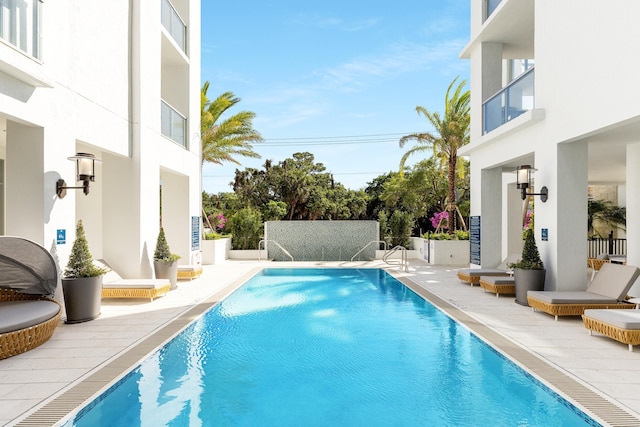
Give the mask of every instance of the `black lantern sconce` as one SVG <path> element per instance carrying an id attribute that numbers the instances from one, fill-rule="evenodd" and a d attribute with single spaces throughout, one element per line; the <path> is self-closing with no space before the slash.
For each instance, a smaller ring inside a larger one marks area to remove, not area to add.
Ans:
<path id="1" fill-rule="evenodd" d="M 78 153 L 74 156 L 68 157 L 68 160 L 75 161 L 76 169 L 76 181 L 84 183 L 79 187 L 67 187 L 66 183 L 63 179 L 59 179 L 56 183 L 56 193 L 59 198 L 65 198 L 67 189 L 82 189 L 85 195 L 89 195 L 89 183 L 95 181 L 95 163 L 101 161 L 92 154 L 86 153 Z"/>
<path id="2" fill-rule="evenodd" d="M 527 191 L 530 186 L 532 173 L 536 171 L 536 169 L 534 169 L 529 165 L 524 165 L 516 167 L 517 181 L 517 188 L 521 190 L 521 197 L 524 201 L 528 196 L 532 196 L 539 195 L 542 202 L 546 202 L 548 199 L 548 189 L 545 185 L 540 189 L 540 193 L 528 193 Z"/>

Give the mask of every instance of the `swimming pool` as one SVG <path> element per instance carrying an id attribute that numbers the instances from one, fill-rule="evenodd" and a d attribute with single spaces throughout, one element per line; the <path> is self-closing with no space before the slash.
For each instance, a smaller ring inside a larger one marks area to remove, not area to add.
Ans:
<path id="1" fill-rule="evenodd" d="M 317 425 L 366 426 L 377 425 L 598 425 L 577 409 L 535 380 L 384 271 L 375 269 L 272 269 L 265 269 L 135 369 L 65 425 L 69 426 L 154 425 L 190 426 L 205 425 Z"/>

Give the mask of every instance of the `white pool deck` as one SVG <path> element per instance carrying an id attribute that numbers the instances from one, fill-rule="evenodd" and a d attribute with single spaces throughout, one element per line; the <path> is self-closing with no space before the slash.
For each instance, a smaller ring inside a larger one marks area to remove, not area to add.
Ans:
<path id="1" fill-rule="evenodd" d="M 202 277 L 191 281 L 181 281 L 177 290 L 152 302 L 141 300 L 103 300 L 101 317 L 89 322 L 71 325 L 61 323 L 50 340 L 32 351 L 0 361 L 0 425 L 23 426 L 57 424 L 45 409 L 69 394 L 79 386 L 106 371 L 121 370 L 136 363 L 128 362 L 120 369 L 114 361 L 135 348 L 144 348 L 143 354 L 154 349 L 154 345 L 145 344 L 146 337 L 164 329 L 196 308 L 207 309 L 203 302 L 210 303 L 214 294 L 219 298 L 221 289 L 234 285 L 262 267 L 316 266 L 363 267 L 390 267 L 381 261 L 363 262 L 312 262 L 280 263 L 241 261 L 227 261 L 218 265 L 205 266 Z M 526 349 L 537 360 L 541 360 L 569 378 L 629 415 L 605 424 L 614 425 L 640 425 L 640 347 L 629 353 L 627 346 L 603 336 L 589 336 L 580 318 L 561 318 L 556 322 L 552 316 L 516 304 L 511 296 L 498 297 L 462 283 L 456 277 L 456 268 L 429 265 L 412 259 L 407 273 L 395 266 L 388 269 L 411 280 L 461 311 L 473 322 L 500 335 L 509 346 Z M 64 419 L 65 410 L 56 419 Z"/>

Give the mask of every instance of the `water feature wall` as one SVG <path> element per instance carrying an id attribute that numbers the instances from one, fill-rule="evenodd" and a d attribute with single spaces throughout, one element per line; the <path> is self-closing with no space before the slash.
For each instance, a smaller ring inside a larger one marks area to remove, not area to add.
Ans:
<path id="1" fill-rule="evenodd" d="M 273 242 L 276 242 L 290 253 L 296 261 L 350 261 L 355 254 L 371 242 L 379 240 L 379 226 L 377 221 L 267 221 L 265 225 L 265 244 L 268 251 L 268 258 L 278 261 L 287 261 L 291 259 Z M 375 250 L 380 246 L 372 243 L 354 259 L 357 260 L 369 260 L 375 258 Z"/>

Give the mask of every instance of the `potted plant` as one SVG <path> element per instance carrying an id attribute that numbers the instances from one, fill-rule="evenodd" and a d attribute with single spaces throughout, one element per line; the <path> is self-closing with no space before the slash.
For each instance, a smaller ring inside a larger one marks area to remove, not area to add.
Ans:
<path id="1" fill-rule="evenodd" d="M 92 320 L 100 316 L 102 285 L 102 280 L 105 270 L 95 265 L 91 255 L 82 222 L 80 219 L 76 227 L 76 235 L 68 262 L 63 274 L 62 280 L 63 294 L 65 305 L 66 323 L 78 323 Z"/>
<path id="2" fill-rule="evenodd" d="M 156 278 L 165 279 L 169 279 L 171 283 L 171 289 L 173 290 L 177 288 L 177 270 L 178 266 L 177 261 L 180 257 L 179 255 L 171 253 L 168 245 L 163 227 L 160 228 L 154 253 L 154 269 Z"/>
<path id="3" fill-rule="evenodd" d="M 525 231 L 525 240 L 522 252 L 521 260 L 515 263 L 510 263 L 508 266 L 514 270 L 514 277 L 516 292 L 516 303 L 523 305 L 528 306 L 527 297 L 528 290 L 544 290 L 546 272 L 536 244 L 533 229 L 529 228 Z"/>

